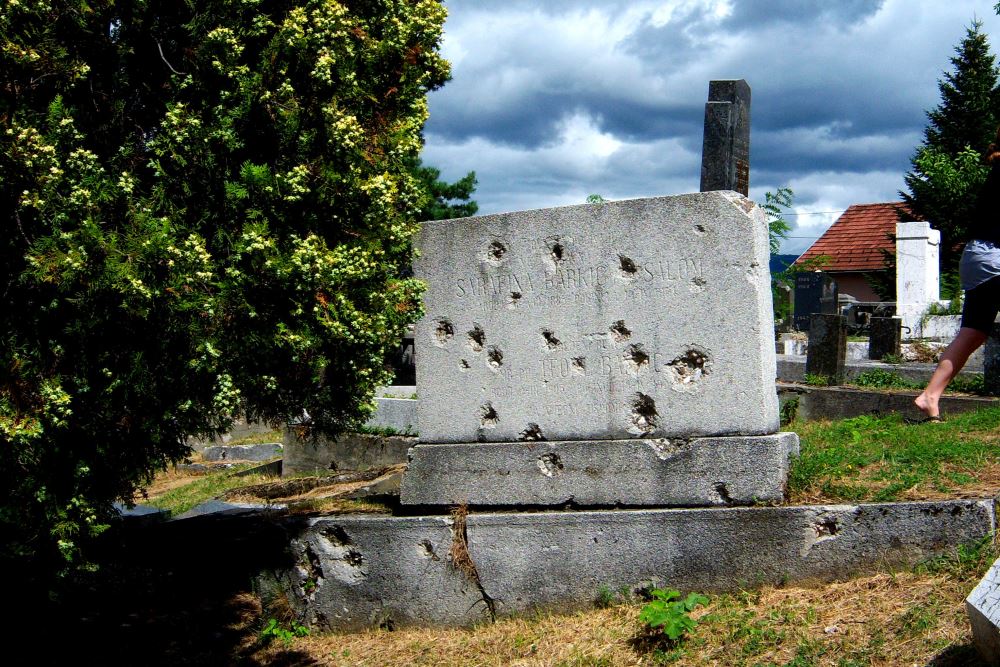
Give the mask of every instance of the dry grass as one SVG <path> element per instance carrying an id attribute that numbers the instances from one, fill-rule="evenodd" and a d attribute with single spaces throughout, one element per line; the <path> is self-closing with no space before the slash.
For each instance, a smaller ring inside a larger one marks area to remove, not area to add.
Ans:
<path id="1" fill-rule="evenodd" d="M 667 664 L 698 666 L 752 667 L 757 665 L 832 666 L 838 667 L 927 665 L 938 656 L 937 664 L 970 665 L 970 635 L 962 604 L 969 584 L 941 574 L 882 573 L 867 577 L 813 588 L 791 587 L 713 596 L 710 605 L 694 614 L 701 620 L 691 637 L 676 647 L 643 642 L 638 619 L 641 601 L 567 615 L 547 614 L 534 617 L 508 619 L 466 630 L 430 629 L 375 630 L 356 634 L 330 634 L 295 640 L 293 647 L 322 665 L 395 666 L 411 665 L 460 666 L 515 666 L 528 667 L 585 665 L 602 666 Z M 941 662 L 942 654 L 954 654 L 956 662 Z"/>

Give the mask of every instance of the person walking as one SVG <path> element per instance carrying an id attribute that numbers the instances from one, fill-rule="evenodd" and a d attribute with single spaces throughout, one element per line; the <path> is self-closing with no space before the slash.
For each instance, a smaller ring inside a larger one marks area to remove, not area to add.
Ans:
<path id="1" fill-rule="evenodd" d="M 1000 126 L 995 140 L 986 151 L 985 158 L 990 167 L 989 175 L 979 192 L 968 227 L 967 242 L 960 260 L 959 270 L 961 285 L 965 293 L 960 330 L 956 337 L 945 350 L 924 391 L 913 402 L 925 415 L 924 421 L 941 422 L 939 399 L 950 382 L 964 366 L 971 354 L 986 341 L 1000 308 L 1000 184 Z"/>

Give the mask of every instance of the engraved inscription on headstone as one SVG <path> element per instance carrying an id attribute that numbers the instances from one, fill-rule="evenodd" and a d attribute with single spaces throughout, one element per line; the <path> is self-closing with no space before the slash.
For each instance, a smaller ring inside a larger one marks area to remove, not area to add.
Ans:
<path id="1" fill-rule="evenodd" d="M 525 441 L 774 433 L 778 427 L 766 222 L 758 207 L 736 194 L 709 193 L 569 207 L 424 224 L 418 243 L 421 253 L 415 273 L 427 281 L 426 316 L 416 327 L 419 427 L 422 442 Z"/>
<path id="2" fill-rule="evenodd" d="M 718 190 L 734 190 L 748 197 L 749 190 L 750 128 L 750 110 L 751 92 L 746 80 L 711 81 L 705 111 L 703 149 L 700 190 L 704 192 Z"/>

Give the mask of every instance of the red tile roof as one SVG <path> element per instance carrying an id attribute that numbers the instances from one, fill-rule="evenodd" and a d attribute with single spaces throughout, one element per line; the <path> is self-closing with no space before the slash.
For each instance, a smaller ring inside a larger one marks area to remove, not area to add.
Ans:
<path id="1" fill-rule="evenodd" d="M 902 202 L 859 204 L 850 206 L 820 238 L 802 255 L 796 260 L 796 264 L 813 257 L 826 254 L 833 260 L 822 267 L 825 272 L 881 270 L 885 268 L 881 248 L 893 252 L 895 248 L 894 236 L 897 222 L 901 221 L 896 209 L 907 210 Z"/>

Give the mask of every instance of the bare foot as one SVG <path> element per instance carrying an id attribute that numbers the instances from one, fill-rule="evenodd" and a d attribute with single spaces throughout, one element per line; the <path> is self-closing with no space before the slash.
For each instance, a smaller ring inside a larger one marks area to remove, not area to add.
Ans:
<path id="1" fill-rule="evenodd" d="M 915 406 L 919 409 L 928 417 L 938 417 L 939 415 L 938 399 L 930 397 L 924 392 L 919 395 L 914 401 Z"/>

